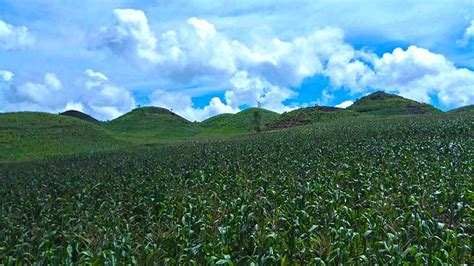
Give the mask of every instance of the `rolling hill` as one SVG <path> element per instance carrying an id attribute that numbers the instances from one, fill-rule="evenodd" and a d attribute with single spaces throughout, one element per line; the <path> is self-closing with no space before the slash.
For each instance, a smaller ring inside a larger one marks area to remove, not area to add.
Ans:
<path id="1" fill-rule="evenodd" d="M 165 140 L 187 138 L 199 133 L 199 129 L 196 124 L 191 122 L 176 114 L 164 108 L 154 107 L 141 107 L 133 110 L 103 125 L 104 128 L 111 131 L 115 136 L 121 139 L 137 143 L 147 142 L 157 140 Z"/>
<path id="2" fill-rule="evenodd" d="M 76 110 L 67 110 L 67 111 L 60 113 L 60 115 L 72 117 L 76 118 L 89 122 L 99 124 L 100 122 L 100 121 L 87 114 L 84 113 Z"/>
<path id="3" fill-rule="evenodd" d="M 261 119 L 261 123 L 262 127 L 278 119 L 280 115 L 275 112 L 260 108 L 249 108 L 235 114 L 223 114 L 212 117 L 199 123 L 199 126 L 204 130 L 203 134 L 227 134 L 246 133 L 255 132 L 254 112 L 259 112 Z"/>
<path id="4" fill-rule="evenodd" d="M 314 107 L 310 107 L 297 109 L 292 111 L 283 113 L 280 118 L 268 125 L 268 129 L 273 129 L 293 127 L 295 126 L 304 125 L 320 122 L 328 121 L 342 118 L 353 117 L 360 115 L 360 114 L 354 111 L 334 107 L 322 106 L 316 106 Z"/>
<path id="5" fill-rule="evenodd" d="M 64 115 L 55 115 L 46 113 L 32 112 L 19 112 L 17 113 L 10 113 L 0 114 L 0 156 L 0 161 L 5 160 L 31 159 L 55 155 L 62 155 L 82 153 L 86 152 L 91 153 L 99 150 L 112 149 L 123 146 L 125 143 L 116 139 L 108 132 L 97 125 Z"/>
<path id="6" fill-rule="evenodd" d="M 364 114 L 377 115 L 411 115 L 430 114 L 441 113 L 441 111 L 428 104 L 421 103 L 395 95 L 379 91 L 363 97 L 357 100 L 354 104 L 346 109 Z"/>
<path id="7" fill-rule="evenodd" d="M 344 109 L 332 107 L 311 107 L 294 110 L 281 115 L 268 110 L 256 108 L 250 108 L 235 114 L 223 114 L 215 116 L 201 122 L 191 122 L 180 116 L 164 108 L 152 107 L 137 108 L 109 122 L 101 122 L 84 113 L 70 110 L 59 115 L 53 114 L 30 112 L 8 113 L 0 114 L 0 160 L 32 159 L 52 155 L 63 155 L 107 149 L 112 149 L 125 145 L 145 143 L 159 143 L 195 139 L 211 139 L 255 132 L 255 112 L 260 113 L 262 129 L 272 130 L 340 119 L 356 119 L 371 116 L 411 115 L 428 114 L 438 114 L 442 112 L 432 106 L 382 92 L 377 92 L 357 100 L 351 107 Z M 447 114 L 472 114 L 474 107 L 470 105 L 449 111 Z"/>
<path id="8" fill-rule="evenodd" d="M 470 113 L 474 114 L 474 105 L 469 105 L 462 107 L 451 110 L 448 113 L 454 114 L 453 113 L 459 114 L 464 113 Z"/>

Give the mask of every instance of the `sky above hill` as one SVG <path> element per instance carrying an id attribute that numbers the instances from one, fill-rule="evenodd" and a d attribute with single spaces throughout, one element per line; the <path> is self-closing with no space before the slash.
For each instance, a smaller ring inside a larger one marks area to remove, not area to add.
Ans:
<path id="1" fill-rule="evenodd" d="M 58 112 L 73 108 L 103 120 L 112 119 L 138 106 L 153 105 L 168 108 L 191 120 L 201 120 L 216 114 L 234 112 L 260 104 L 264 108 L 280 112 L 302 107 L 317 105 L 349 106 L 355 99 L 374 91 L 382 90 L 433 105 L 444 110 L 474 103 L 474 0 L 444 1 L 279 1 L 225 1 L 181 0 L 168 1 L 94 0 L 71 1 L 41 0 L 0 0 L 0 112 L 35 111 Z"/>

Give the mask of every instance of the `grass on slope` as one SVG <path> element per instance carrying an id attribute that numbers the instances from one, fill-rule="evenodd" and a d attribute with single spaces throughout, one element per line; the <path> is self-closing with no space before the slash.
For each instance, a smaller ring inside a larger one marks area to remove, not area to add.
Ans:
<path id="1" fill-rule="evenodd" d="M 317 122 L 321 122 L 334 120 L 344 118 L 359 116 L 360 114 L 356 112 L 349 110 L 333 107 L 319 106 L 321 107 L 310 107 L 298 109 L 288 112 L 283 113 L 280 118 L 268 125 L 268 128 L 271 129 L 286 128 L 295 126 L 311 124 Z"/>
<path id="2" fill-rule="evenodd" d="M 373 115 L 409 115 L 430 114 L 441 113 L 441 111 L 428 104 L 421 103 L 395 95 L 382 92 L 376 92 L 369 95 L 362 97 L 349 107 L 346 109 L 361 113 Z"/>
<path id="3" fill-rule="evenodd" d="M 449 111 L 448 113 L 454 113 L 458 114 L 463 113 L 469 113 L 474 114 L 474 105 L 468 105 L 466 106 L 454 109 Z"/>
<path id="4" fill-rule="evenodd" d="M 163 140 L 171 140 L 187 138 L 191 137 L 199 133 L 200 131 L 196 124 L 189 121 L 164 108 L 152 107 L 144 107 L 135 109 L 128 113 L 111 121 L 104 124 L 104 128 L 110 130 L 118 138 L 138 143 Z"/>
<path id="5" fill-rule="evenodd" d="M 98 124 L 101 122 L 91 116 L 82 112 L 74 110 L 69 110 L 61 113 L 59 114 L 61 115 L 73 117 L 89 122 L 93 123 Z"/>
<path id="6" fill-rule="evenodd" d="M 19 112 L 15 113 L 0 114 L 0 161 L 5 160 L 12 160 L 42 158 L 47 156 L 73 154 L 86 152 L 91 153 L 100 150 L 117 148 L 125 144 L 124 142 L 114 139 L 109 132 L 98 126 L 72 117 L 32 112 Z"/>
<path id="7" fill-rule="evenodd" d="M 199 126 L 204 129 L 203 135 L 222 134 L 227 134 L 250 133 L 255 132 L 254 112 L 259 112 L 261 119 L 261 123 L 262 127 L 274 121 L 279 118 L 280 114 L 275 112 L 259 108 L 249 108 L 235 114 L 223 114 L 210 118 L 199 123 Z"/>

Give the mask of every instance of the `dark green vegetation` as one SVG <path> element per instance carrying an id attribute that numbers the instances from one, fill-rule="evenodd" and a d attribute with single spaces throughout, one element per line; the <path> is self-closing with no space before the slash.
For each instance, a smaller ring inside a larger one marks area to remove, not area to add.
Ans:
<path id="1" fill-rule="evenodd" d="M 190 137 L 197 134 L 199 130 L 195 124 L 164 108 L 152 107 L 143 107 L 135 109 L 128 113 L 104 124 L 104 127 L 114 133 L 118 138 L 138 143 L 151 141 L 152 140 L 163 140 L 189 138 Z"/>
<path id="2" fill-rule="evenodd" d="M 61 113 L 59 114 L 61 115 L 73 117 L 89 122 L 97 124 L 101 122 L 92 117 L 82 112 L 74 110 L 69 110 Z"/>
<path id="3" fill-rule="evenodd" d="M 323 122 L 381 115 L 386 116 L 395 115 L 440 114 L 440 111 L 429 105 L 419 103 L 397 96 L 378 92 L 362 98 L 348 109 L 342 109 L 331 107 L 314 107 L 298 109 L 281 115 L 274 112 L 259 108 L 250 108 L 235 114 L 223 114 L 213 117 L 201 122 L 191 122 L 164 108 L 152 107 L 137 108 L 126 114 L 111 121 L 105 122 L 100 122 L 85 114 L 77 111 L 67 111 L 58 116 L 36 113 L 20 113 L 0 114 L 0 161 L 38 158 L 49 155 L 74 154 L 81 152 L 92 152 L 105 149 L 138 144 L 163 143 L 167 144 L 179 141 L 215 139 L 224 139 L 230 136 L 255 133 L 257 131 L 266 131 Z M 472 106 L 451 111 L 453 113 L 472 113 Z M 59 124 L 58 121 L 68 121 Z"/>
<path id="4" fill-rule="evenodd" d="M 242 111 L 236 114 L 223 114 L 208 119 L 200 123 L 191 122 L 180 116 L 164 108 L 152 107 L 138 108 L 114 120 L 104 123 L 104 128 L 111 131 L 117 138 L 135 143 L 160 142 L 166 142 L 194 138 L 203 138 L 227 135 L 232 135 L 253 132 L 255 128 L 254 117 L 254 113 L 257 112 L 261 115 L 261 122 L 265 124 L 275 120 L 280 116 L 277 113 L 263 109 L 255 108 L 250 108 Z"/>
<path id="5" fill-rule="evenodd" d="M 451 113 L 467 113 L 474 114 L 474 105 L 470 105 L 462 107 L 455 109 L 454 109 L 448 112 Z"/>
<path id="6" fill-rule="evenodd" d="M 200 126 L 205 129 L 205 132 L 212 133 L 228 134 L 255 132 L 255 118 L 254 116 L 255 112 L 258 112 L 260 116 L 260 122 L 262 126 L 270 123 L 278 119 L 280 115 L 277 113 L 267 110 L 259 108 L 249 108 L 236 114 L 223 114 L 207 119 L 200 123 Z"/>
<path id="7" fill-rule="evenodd" d="M 30 162 L 3 163 L 0 168 L 0 264 L 67 264 L 73 262 L 84 264 L 228 264 L 304 264 L 324 262 L 328 264 L 400 264 L 404 262 L 412 264 L 472 264 L 473 211 L 474 117 L 470 115 L 443 115 L 424 116 L 364 117 L 319 123 L 309 126 L 232 138 L 222 141 L 193 141 L 171 145 L 137 146 L 115 151 L 48 159 Z"/>
<path id="8" fill-rule="evenodd" d="M 408 115 L 431 114 L 441 113 L 441 111 L 428 104 L 421 103 L 395 95 L 382 92 L 376 92 L 366 96 L 365 96 L 357 100 L 354 104 L 346 109 L 354 111 L 364 114 L 375 115 Z"/>
<path id="9" fill-rule="evenodd" d="M 360 115 L 359 113 L 352 111 L 335 107 L 319 106 L 309 107 L 305 108 L 297 109 L 293 111 L 283 113 L 279 119 L 268 125 L 268 128 L 272 129 L 294 127 L 294 126 L 305 125 L 314 123 L 319 122 L 329 121 L 343 118 L 354 117 Z"/>
<path id="10" fill-rule="evenodd" d="M 81 153 L 92 153 L 100 150 L 115 149 L 125 145 L 126 143 L 115 138 L 107 131 L 97 125 L 67 116 L 55 115 L 44 113 L 21 112 L 17 113 L 12 113 L 0 114 L 0 161 L 9 160 L 41 158 L 45 156 L 62 155 Z"/>

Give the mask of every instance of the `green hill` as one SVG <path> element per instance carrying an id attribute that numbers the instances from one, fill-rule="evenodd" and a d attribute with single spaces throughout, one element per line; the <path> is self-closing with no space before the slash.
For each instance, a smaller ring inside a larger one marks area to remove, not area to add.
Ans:
<path id="1" fill-rule="evenodd" d="M 98 124 L 101 122 L 91 116 L 79 111 L 73 110 L 68 110 L 59 114 L 61 115 L 73 117 L 89 122 Z"/>
<path id="2" fill-rule="evenodd" d="M 104 128 L 108 129 L 116 136 L 121 139 L 128 140 L 137 143 L 149 142 L 151 141 L 177 139 L 190 137 L 198 133 L 199 129 L 196 124 L 191 122 L 176 114 L 164 108 L 154 107 L 141 107 L 133 110 L 111 121 L 104 124 Z"/>
<path id="3" fill-rule="evenodd" d="M 322 106 L 318 106 L 314 107 L 310 107 L 298 109 L 288 112 L 283 113 L 279 119 L 271 123 L 268 127 L 270 129 L 286 128 L 295 126 L 311 124 L 316 122 L 320 122 L 333 120 L 348 117 L 354 117 L 360 115 L 359 113 L 349 110 L 334 107 Z"/>
<path id="4" fill-rule="evenodd" d="M 355 111 L 360 113 L 374 115 L 411 115 L 428 114 L 441 113 L 441 111 L 428 104 L 418 102 L 395 95 L 379 91 L 363 97 L 357 100 L 354 104 L 347 108 L 347 110 Z"/>
<path id="5" fill-rule="evenodd" d="M 19 112 L 17 113 L 10 113 L 0 114 L 0 161 L 8 160 L 29 159 L 37 158 L 54 155 L 60 155 L 73 154 L 87 152 L 94 152 L 98 150 L 111 149 L 116 148 L 125 144 L 124 142 L 114 139 L 107 131 L 100 127 L 91 123 L 67 116 L 33 112 Z"/>
<path id="6" fill-rule="evenodd" d="M 261 125 L 264 126 L 278 119 L 280 115 L 278 113 L 260 108 L 249 108 L 235 114 L 223 114 L 212 117 L 199 123 L 199 126 L 204 129 L 204 134 L 231 134 L 242 133 L 255 132 L 255 112 L 259 112 L 261 119 Z"/>
<path id="7" fill-rule="evenodd" d="M 468 105 L 466 106 L 457 108 L 449 111 L 448 113 L 454 113 L 458 114 L 465 113 L 473 113 L 474 115 L 474 105 Z"/>

